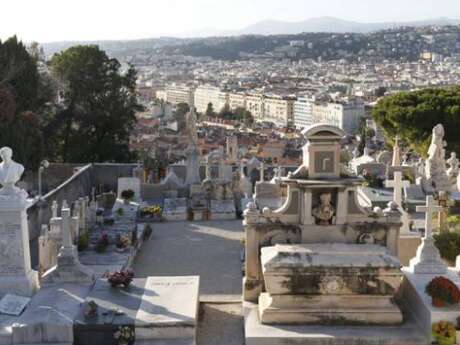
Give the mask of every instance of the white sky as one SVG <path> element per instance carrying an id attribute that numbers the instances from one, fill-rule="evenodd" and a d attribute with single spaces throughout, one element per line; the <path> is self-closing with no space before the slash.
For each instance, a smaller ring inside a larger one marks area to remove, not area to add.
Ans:
<path id="1" fill-rule="evenodd" d="M 224 30 L 240 29 L 261 20 L 270 19 L 297 21 L 320 16 L 332 16 L 344 19 L 367 22 L 418 20 L 439 17 L 460 18 L 460 0 L 149 0 L 12 0 L 0 0 L 0 40 L 15 34 L 24 41 L 37 41 L 42 42 L 70 40 L 125 39 L 156 37 L 162 35 L 179 36 L 209 28 Z"/>

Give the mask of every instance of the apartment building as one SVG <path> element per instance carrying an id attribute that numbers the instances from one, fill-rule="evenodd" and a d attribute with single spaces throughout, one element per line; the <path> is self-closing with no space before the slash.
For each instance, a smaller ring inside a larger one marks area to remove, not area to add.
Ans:
<path id="1" fill-rule="evenodd" d="M 312 117 L 313 105 L 315 101 L 315 97 L 305 96 L 300 96 L 294 103 L 293 115 L 295 127 L 301 129 L 309 126 L 313 124 Z"/>
<path id="2" fill-rule="evenodd" d="M 264 98 L 263 107 L 263 121 L 266 121 L 274 123 L 279 126 L 287 126 L 289 122 L 293 122 L 293 109 L 295 98 L 290 97 L 276 96 L 268 96 Z"/>
<path id="3" fill-rule="evenodd" d="M 184 85 L 179 85 L 173 84 L 166 87 L 165 90 L 160 90 L 156 92 L 156 97 L 172 104 L 175 105 L 182 103 L 192 104 L 194 100 L 194 88 Z"/>
<path id="4" fill-rule="evenodd" d="M 233 92 L 228 94 L 228 103 L 231 109 L 234 110 L 237 108 L 246 108 L 246 97 L 244 93 Z"/>
<path id="5" fill-rule="evenodd" d="M 312 123 L 326 123 L 330 125 L 337 126 L 344 130 L 346 132 L 350 134 L 356 133 L 358 129 L 360 119 L 365 116 L 365 110 L 364 103 L 359 97 L 351 100 L 334 103 L 321 103 L 323 104 L 314 103 L 312 109 Z"/>
<path id="6" fill-rule="evenodd" d="M 221 92 L 219 88 L 211 85 L 201 85 L 195 90 L 194 99 L 196 110 L 199 113 L 205 113 L 207 109 L 209 103 L 212 103 L 214 111 L 217 112 L 221 110 L 220 101 L 220 94 Z"/>
<path id="7" fill-rule="evenodd" d="M 247 94 L 246 97 L 246 109 L 251 112 L 252 116 L 253 116 L 255 121 L 264 121 L 264 96 L 261 94 Z"/>

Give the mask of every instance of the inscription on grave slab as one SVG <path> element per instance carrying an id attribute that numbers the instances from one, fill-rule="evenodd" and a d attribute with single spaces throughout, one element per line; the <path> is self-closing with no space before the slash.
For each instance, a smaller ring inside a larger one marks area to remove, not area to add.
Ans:
<path id="1" fill-rule="evenodd" d="M 21 244 L 21 224 L 16 224 L 4 223 L 0 225 L 0 275 L 14 275 L 22 273 L 24 269 L 23 264 L 23 248 Z"/>
<path id="2" fill-rule="evenodd" d="M 31 299 L 30 298 L 22 297 L 10 294 L 6 294 L 0 301 L 0 313 L 9 315 L 18 316 L 21 314 L 30 301 Z"/>
<path id="3" fill-rule="evenodd" d="M 148 277 L 145 287 L 145 290 L 139 310 L 136 317 L 136 326 L 154 325 L 158 326 L 172 324 L 195 325 L 197 312 L 198 302 L 199 276 L 184 276 L 182 277 Z"/>

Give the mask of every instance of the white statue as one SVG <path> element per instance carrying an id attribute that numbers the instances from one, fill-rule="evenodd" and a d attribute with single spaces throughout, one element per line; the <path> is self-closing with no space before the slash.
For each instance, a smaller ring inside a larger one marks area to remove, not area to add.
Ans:
<path id="1" fill-rule="evenodd" d="M 445 150 L 444 148 L 446 144 L 443 139 L 445 133 L 442 124 L 437 124 L 433 129 L 432 140 L 430 146 L 428 150 L 428 158 L 426 161 L 425 171 L 426 173 L 426 177 L 437 192 L 442 191 L 450 191 L 450 183 L 449 183 L 446 171 Z"/>
<path id="2" fill-rule="evenodd" d="M 2 163 L 0 163 L 0 184 L 4 187 L 0 191 L 0 195 L 12 195 L 20 193 L 20 189 L 14 185 L 20 180 L 22 175 L 24 171 L 24 166 L 12 160 L 13 152 L 11 148 L 7 147 L 0 148 L 0 156 L 2 159 Z"/>
<path id="3" fill-rule="evenodd" d="M 456 154 L 455 152 L 451 152 L 450 158 L 446 161 L 449 165 L 449 169 L 447 170 L 447 174 L 450 179 L 454 178 L 458 175 L 459 171 L 459 165 L 460 163 L 456 156 Z"/>

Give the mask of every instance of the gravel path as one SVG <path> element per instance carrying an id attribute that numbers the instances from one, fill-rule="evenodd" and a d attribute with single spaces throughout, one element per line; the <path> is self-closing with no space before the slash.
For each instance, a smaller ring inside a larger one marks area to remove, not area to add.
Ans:
<path id="1" fill-rule="evenodd" d="M 233 221 L 177 222 L 153 223 L 153 236 L 144 245 L 137 257 L 134 266 L 136 277 L 187 275 L 200 275 L 200 293 L 208 295 L 242 295 L 242 282 L 240 254 L 242 246 L 240 241 L 244 234 L 241 220 Z"/>

